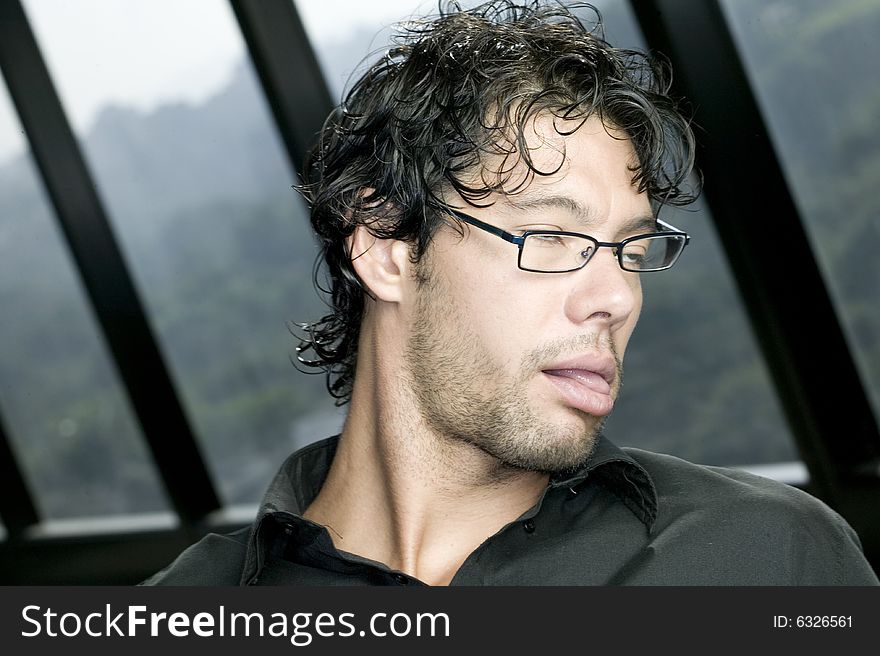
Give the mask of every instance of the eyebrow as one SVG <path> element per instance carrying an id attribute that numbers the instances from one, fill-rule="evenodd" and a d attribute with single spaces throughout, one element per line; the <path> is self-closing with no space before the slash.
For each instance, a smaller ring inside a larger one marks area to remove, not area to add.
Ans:
<path id="1" fill-rule="evenodd" d="M 585 205 L 577 200 L 568 196 L 551 196 L 538 195 L 527 198 L 517 198 L 507 197 L 507 202 L 516 209 L 524 212 L 552 208 L 563 209 L 572 215 L 580 226 L 588 230 L 593 228 L 601 222 L 601 218 L 596 210 L 592 207 Z M 661 231 L 657 219 L 653 214 L 635 216 L 620 226 L 618 230 L 618 234 Z"/>

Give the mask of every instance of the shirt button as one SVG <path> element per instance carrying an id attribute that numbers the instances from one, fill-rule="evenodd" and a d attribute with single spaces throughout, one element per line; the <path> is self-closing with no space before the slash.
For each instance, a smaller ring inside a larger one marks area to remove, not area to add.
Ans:
<path id="1" fill-rule="evenodd" d="M 532 519 L 528 519 L 523 522 L 522 526 L 526 533 L 532 534 L 535 530 L 535 523 Z"/>
<path id="2" fill-rule="evenodd" d="M 394 574 L 393 577 L 396 582 L 401 585 L 406 585 L 409 583 L 409 579 L 405 575 L 399 574 Z"/>

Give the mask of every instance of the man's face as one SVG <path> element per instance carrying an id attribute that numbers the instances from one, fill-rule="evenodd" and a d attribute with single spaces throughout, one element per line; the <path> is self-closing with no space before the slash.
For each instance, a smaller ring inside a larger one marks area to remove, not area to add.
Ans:
<path id="1" fill-rule="evenodd" d="M 621 383 L 621 359 L 640 312 L 642 299 L 638 274 L 620 270 L 613 249 L 601 248 L 583 269 L 566 273 L 533 273 L 517 268 L 517 247 L 483 231 L 466 225 L 464 238 L 450 228 L 440 228 L 420 267 L 406 353 L 406 369 L 422 418 L 441 437 L 469 442 L 512 468 L 555 473 L 576 467 L 589 456 L 605 417 L 610 412 Z M 635 154 L 629 140 L 611 137 L 597 119 L 591 119 L 572 135 L 559 137 L 547 119 L 534 124 L 544 139 L 536 141 L 532 157 L 540 170 L 556 170 L 565 148 L 565 164 L 552 176 L 536 176 L 524 191 L 511 195 L 495 194 L 490 208 L 460 207 L 476 218 L 516 234 L 533 228 L 585 233 L 601 241 L 613 242 L 651 230 L 644 225 L 652 213 L 648 198 L 631 184 Z"/>

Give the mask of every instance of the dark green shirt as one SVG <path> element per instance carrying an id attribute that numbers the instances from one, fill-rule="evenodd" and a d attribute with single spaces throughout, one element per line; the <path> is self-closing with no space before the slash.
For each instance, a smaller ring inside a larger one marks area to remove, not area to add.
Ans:
<path id="1" fill-rule="evenodd" d="M 677 458 L 631 448 L 621 449 L 602 437 L 588 462 L 572 476 L 552 479 L 534 507 L 486 540 L 469 555 L 450 583 L 456 585 L 878 585 L 878 580 L 863 555 L 857 535 L 839 515 L 810 495 L 786 485 L 740 471 L 692 464 Z M 252 527 L 227 535 L 210 534 L 181 554 L 170 566 L 144 582 L 153 585 L 424 585 L 421 581 L 376 562 L 336 549 L 326 529 L 301 517 L 324 483 L 339 439 L 331 438 L 306 447 L 288 458 L 271 484 Z"/>

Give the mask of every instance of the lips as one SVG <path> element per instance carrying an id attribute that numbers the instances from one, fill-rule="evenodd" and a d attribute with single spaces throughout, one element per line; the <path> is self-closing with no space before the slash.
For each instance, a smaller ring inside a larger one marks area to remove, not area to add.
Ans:
<path id="1" fill-rule="evenodd" d="M 594 416 L 604 416 L 610 413 L 614 406 L 613 383 L 617 374 L 616 363 L 612 357 L 591 357 L 555 364 L 541 371 L 557 391 L 568 406 Z"/>

